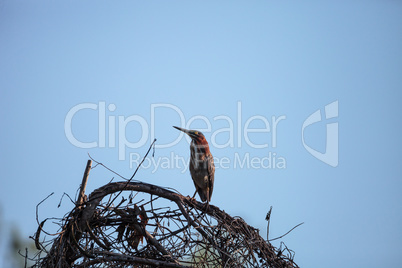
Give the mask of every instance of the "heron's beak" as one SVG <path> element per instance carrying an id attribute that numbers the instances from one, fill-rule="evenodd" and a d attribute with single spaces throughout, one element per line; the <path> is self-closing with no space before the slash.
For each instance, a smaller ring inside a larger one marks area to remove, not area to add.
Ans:
<path id="1" fill-rule="evenodd" d="M 184 133 L 188 133 L 189 131 L 186 129 L 179 127 L 172 126 L 174 127 L 174 128 L 184 132 Z"/>
<path id="2" fill-rule="evenodd" d="M 189 135 L 190 135 L 190 131 L 189 130 L 174 126 L 173 127 L 175 128 Z"/>

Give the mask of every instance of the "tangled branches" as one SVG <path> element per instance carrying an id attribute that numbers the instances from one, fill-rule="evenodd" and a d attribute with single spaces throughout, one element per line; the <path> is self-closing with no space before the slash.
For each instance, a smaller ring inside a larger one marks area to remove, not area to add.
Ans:
<path id="1" fill-rule="evenodd" d="M 36 258 L 36 267 L 298 267 L 293 261 L 293 257 L 290 251 L 284 252 L 277 249 L 259 235 L 258 230 L 250 226 L 240 217 L 232 217 L 215 206 L 203 204 L 173 191 L 151 184 L 129 181 L 109 183 L 93 191 L 87 198 L 80 193 L 76 206 L 61 222 L 61 231 L 50 242 L 51 248 L 46 250 L 46 241 L 40 242 L 40 236 L 45 220 L 41 223 L 35 236 L 36 245 L 47 256 Z"/>

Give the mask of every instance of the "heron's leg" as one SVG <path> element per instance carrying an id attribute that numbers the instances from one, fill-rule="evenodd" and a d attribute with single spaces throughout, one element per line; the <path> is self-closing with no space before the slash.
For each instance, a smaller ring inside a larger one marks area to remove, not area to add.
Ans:
<path id="1" fill-rule="evenodd" d="M 206 204 L 205 211 L 207 211 L 209 207 L 209 197 L 210 199 L 209 195 L 210 191 L 209 186 L 206 190 L 208 191 L 206 191 L 206 195 L 207 201 L 206 199 L 207 203 Z"/>
<path id="2" fill-rule="evenodd" d="M 205 212 L 207 212 L 209 207 L 209 200 L 207 199 L 206 203 L 204 205 Z"/>
<path id="3" fill-rule="evenodd" d="M 193 199 L 195 199 L 196 193 L 197 195 L 197 190 L 196 190 L 192 198 Z"/>

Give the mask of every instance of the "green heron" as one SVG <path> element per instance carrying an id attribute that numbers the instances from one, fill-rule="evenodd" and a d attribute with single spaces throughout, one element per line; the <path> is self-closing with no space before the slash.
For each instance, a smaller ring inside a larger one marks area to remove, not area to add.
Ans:
<path id="1" fill-rule="evenodd" d="M 215 168 L 212 154 L 211 154 L 208 143 L 204 136 L 200 131 L 194 130 L 188 130 L 174 126 L 177 129 L 189 135 L 192 140 L 190 146 L 191 155 L 189 168 L 196 190 L 193 197 L 194 198 L 197 192 L 203 202 L 207 201 L 208 204 L 210 202 L 213 190 Z"/>

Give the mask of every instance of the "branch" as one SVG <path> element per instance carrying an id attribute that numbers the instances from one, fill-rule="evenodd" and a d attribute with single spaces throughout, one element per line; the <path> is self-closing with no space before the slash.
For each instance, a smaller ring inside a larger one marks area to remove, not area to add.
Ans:
<path id="1" fill-rule="evenodd" d="M 80 189 L 80 191 L 77 202 L 77 206 L 81 206 L 83 204 L 85 195 L 85 191 L 87 183 L 89 173 L 91 169 L 92 161 L 93 160 L 88 160 L 87 163 L 85 171 L 83 177 Z"/>
<path id="2" fill-rule="evenodd" d="M 157 267 L 169 267 L 180 268 L 189 267 L 187 266 L 183 266 L 179 264 L 160 260 L 156 260 L 143 258 L 134 256 L 120 254 L 106 251 L 94 251 L 94 254 L 105 256 L 101 259 L 99 258 L 88 261 L 74 267 L 80 268 L 89 267 L 94 264 L 108 262 L 118 262 L 125 263 L 140 264 L 151 265 Z"/>
<path id="3" fill-rule="evenodd" d="M 42 203 L 47 199 L 55 193 L 53 192 L 50 194 L 44 199 L 39 203 L 37 204 L 36 209 L 36 220 L 38 225 L 39 225 L 38 212 L 38 208 L 41 204 Z"/>
<path id="4" fill-rule="evenodd" d="M 281 236 L 277 237 L 273 239 L 267 240 L 269 241 L 273 241 L 281 238 L 285 236 L 291 232 L 293 230 L 299 226 L 305 223 L 303 222 L 295 226 L 286 233 Z"/>
<path id="5" fill-rule="evenodd" d="M 152 147 L 156 141 L 156 139 L 154 139 L 154 140 L 151 144 L 148 150 L 140 163 L 137 167 L 135 171 L 131 177 L 126 183 L 127 186 L 129 182 L 130 183 L 136 174 L 138 170 L 142 164 L 144 162 Z M 113 200 L 109 203 L 111 204 L 116 200 L 119 195 L 120 195 L 124 188 L 113 198 Z M 106 209 L 109 207 L 104 208 Z"/>
<path id="6" fill-rule="evenodd" d="M 131 266 L 182 267 L 204 265 L 212 267 L 299 267 L 293 262 L 294 252 L 285 247 L 276 248 L 260 236 L 258 230 L 248 225 L 241 217 L 233 217 L 212 204 L 207 205 L 168 188 L 132 180 L 141 166 L 139 165 L 130 179 L 122 182 L 111 182 L 95 190 L 84 200 L 86 182 L 91 165 L 88 160 L 76 205 L 63 219 L 59 219 L 60 233 L 53 235 L 51 250 L 45 251 L 48 241 L 39 242 L 39 235 L 46 220 L 39 224 L 35 240 L 36 246 L 48 254 L 44 257 L 37 257 L 36 267 L 51 268 L 114 266 L 125 267 Z M 282 238 L 303 223 L 301 223 L 280 237 L 271 240 Z M 122 196 L 121 202 L 114 203 L 118 195 Z M 155 141 L 151 145 L 143 159 L 149 154 Z M 266 218 L 269 225 L 271 208 Z M 172 205 L 165 205 L 170 200 Z"/>

